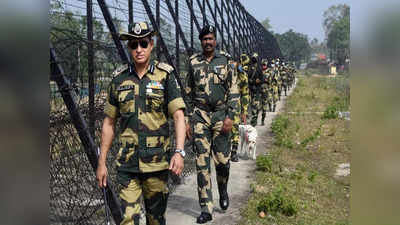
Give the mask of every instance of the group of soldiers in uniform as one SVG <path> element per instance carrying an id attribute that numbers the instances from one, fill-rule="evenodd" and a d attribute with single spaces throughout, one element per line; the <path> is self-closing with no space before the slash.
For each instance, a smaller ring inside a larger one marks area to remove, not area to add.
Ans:
<path id="1" fill-rule="evenodd" d="M 216 50 L 217 33 L 214 26 L 207 25 L 200 31 L 199 38 L 203 51 L 190 57 L 184 87 L 174 74 L 172 65 L 149 59 L 154 46 L 153 36 L 157 33 L 149 27 L 147 22 L 138 22 L 129 27 L 129 32 L 120 34 L 120 40 L 126 41 L 133 62 L 116 71 L 108 89 L 108 94 L 104 110 L 105 116 L 102 127 L 99 159 L 96 175 L 100 188 L 107 185 L 107 173 L 106 158 L 115 134 L 119 134 L 120 148 L 116 156 L 117 174 L 117 181 L 121 187 L 120 194 L 123 217 L 120 225 L 139 225 L 141 206 L 139 199 L 143 196 L 147 225 L 166 224 L 165 215 L 168 197 L 168 176 L 170 172 L 179 176 L 183 171 L 185 154 L 184 143 L 186 138 L 193 140 L 193 150 L 196 155 L 197 185 L 198 198 L 202 213 L 197 217 L 196 222 L 202 224 L 211 220 L 214 209 L 211 182 L 211 162 L 215 163 L 220 208 L 226 211 L 229 206 L 228 183 L 230 172 L 230 161 L 238 162 L 238 127 L 240 123 L 247 123 L 249 103 L 251 110 L 251 124 L 256 127 L 258 114 L 261 110 L 263 122 L 267 111 L 274 111 L 282 91 L 286 92 L 293 84 L 295 70 L 278 59 L 274 59 L 270 63 L 265 59 L 261 59 L 261 66 L 257 52 L 250 56 L 242 54 L 239 62 L 235 62 L 228 53 Z M 174 120 L 176 149 L 172 149 L 170 143 L 168 117 Z M 118 119 L 120 132 L 114 131 Z"/>
<path id="2" fill-rule="evenodd" d="M 241 117 L 237 116 L 235 118 L 234 125 L 232 131 L 232 152 L 231 161 L 235 162 L 239 161 L 237 153 L 238 148 L 239 136 L 238 127 L 241 122 L 247 124 L 248 106 L 250 102 L 251 119 L 250 124 L 255 127 L 257 125 L 258 117 L 261 111 L 261 125 L 265 125 L 266 112 L 275 112 L 277 103 L 283 94 L 283 91 L 286 97 L 288 90 L 293 86 L 295 79 L 295 64 L 287 64 L 279 59 L 280 58 L 272 59 L 270 63 L 267 59 L 261 59 L 261 68 L 259 64 L 260 59 L 257 53 L 253 53 L 250 58 L 247 54 L 242 54 L 240 57 L 240 63 L 238 67 L 238 75 L 240 90 L 240 101 Z"/>

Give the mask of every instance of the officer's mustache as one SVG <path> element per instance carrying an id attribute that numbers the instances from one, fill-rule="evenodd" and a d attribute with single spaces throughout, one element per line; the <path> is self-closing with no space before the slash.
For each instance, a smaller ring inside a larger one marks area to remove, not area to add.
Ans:
<path id="1" fill-rule="evenodd" d="M 212 47 L 212 45 L 210 44 L 206 44 L 205 47 Z"/>

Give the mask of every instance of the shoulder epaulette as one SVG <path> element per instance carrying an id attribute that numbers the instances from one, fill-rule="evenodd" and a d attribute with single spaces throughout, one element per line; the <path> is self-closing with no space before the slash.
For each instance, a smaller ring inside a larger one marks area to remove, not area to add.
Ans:
<path id="1" fill-rule="evenodd" d="M 167 72 L 170 73 L 175 69 L 170 65 L 166 63 L 161 62 L 157 64 L 157 68 L 158 68 Z"/>
<path id="2" fill-rule="evenodd" d="M 128 64 L 126 64 L 119 66 L 112 74 L 113 78 L 117 77 L 119 75 L 127 70 L 128 70 L 129 66 Z"/>
<path id="3" fill-rule="evenodd" d="M 192 55 L 192 57 L 191 55 L 189 59 L 191 60 L 197 57 L 198 55 L 199 57 L 199 53 L 196 53 Z"/>
<path id="4" fill-rule="evenodd" d="M 220 54 L 226 56 L 228 58 L 232 58 L 230 54 L 226 52 L 222 51 L 220 51 Z"/>

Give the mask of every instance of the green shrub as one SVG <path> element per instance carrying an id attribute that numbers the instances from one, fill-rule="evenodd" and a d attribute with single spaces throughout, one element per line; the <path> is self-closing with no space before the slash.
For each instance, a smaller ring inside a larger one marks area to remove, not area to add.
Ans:
<path id="1" fill-rule="evenodd" d="M 278 213 L 280 213 L 287 216 L 292 216 L 296 214 L 297 214 L 298 209 L 297 202 L 290 196 L 286 194 L 285 195 L 286 191 L 282 186 L 280 187 L 275 189 L 271 192 L 269 193 L 258 202 L 257 207 L 258 212 L 267 212 L 271 214 L 275 215 Z"/>
<path id="2" fill-rule="evenodd" d="M 318 173 L 315 171 L 313 171 L 309 174 L 308 179 L 310 182 L 314 182 L 315 179 Z"/>
<path id="3" fill-rule="evenodd" d="M 331 105 L 327 107 L 323 114 L 321 118 L 324 119 L 334 119 L 338 118 L 338 114 L 339 115 L 337 107 L 335 105 Z"/>
<path id="4" fill-rule="evenodd" d="M 256 165 L 258 170 L 260 170 L 270 172 L 272 171 L 272 167 L 273 161 L 271 156 L 269 155 L 261 155 L 263 156 L 258 156 L 256 160 Z"/>
<path id="5" fill-rule="evenodd" d="M 307 137 L 303 140 L 302 140 L 300 144 L 302 147 L 306 147 L 307 145 L 308 144 L 312 142 L 316 139 L 321 135 L 321 127 L 319 127 L 313 134 Z"/>
<path id="6" fill-rule="evenodd" d="M 276 134 L 283 133 L 288 127 L 290 123 L 288 116 L 278 115 L 274 120 L 271 125 L 271 129 L 274 134 Z"/>
<path id="7" fill-rule="evenodd" d="M 287 130 L 290 124 L 290 121 L 287 116 L 279 115 L 274 120 L 271 125 L 271 129 L 272 131 L 275 135 L 275 140 L 274 144 L 278 146 L 282 146 L 291 149 L 294 147 L 293 141 L 290 138 L 290 136 Z"/>

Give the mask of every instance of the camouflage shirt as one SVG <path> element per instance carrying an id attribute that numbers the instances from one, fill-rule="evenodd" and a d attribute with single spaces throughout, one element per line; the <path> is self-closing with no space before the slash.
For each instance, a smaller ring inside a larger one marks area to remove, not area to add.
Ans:
<path id="1" fill-rule="evenodd" d="M 257 63 L 252 63 L 254 64 L 249 65 L 248 70 L 248 80 L 250 88 L 251 89 L 254 91 L 258 89 L 258 87 L 262 84 L 260 83 L 257 84 L 256 81 L 258 78 L 261 82 L 262 78 L 262 74 L 259 68 Z"/>
<path id="2" fill-rule="evenodd" d="M 278 69 L 278 67 L 277 69 L 276 67 L 272 69 L 272 75 L 270 81 L 272 82 L 269 82 L 273 85 L 279 85 L 280 83 L 281 78 L 280 77 L 280 73 Z"/>
<path id="3" fill-rule="evenodd" d="M 247 117 L 248 111 L 248 105 L 250 101 L 249 91 L 248 84 L 248 76 L 246 72 L 242 67 L 240 64 L 238 67 L 238 84 L 240 96 L 240 104 L 241 108 L 240 109 L 240 113 L 246 115 Z"/>
<path id="4" fill-rule="evenodd" d="M 186 79 L 186 86 L 185 90 L 187 99 L 186 103 L 188 104 L 187 116 L 191 116 L 195 105 L 206 105 L 212 108 L 225 108 L 228 117 L 232 120 L 234 119 L 234 115 L 239 111 L 238 103 L 239 99 L 239 93 L 237 81 L 237 75 L 235 72 L 235 67 L 230 55 L 222 51 L 216 52 L 211 62 L 208 62 L 203 54 L 196 54 L 190 57 L 188 72 Z"/>
<path id="5" fill-rule="evenodd" d="M 261 88 L 264 92 L 269 90 L 270 86 L 272 82 L 272 76 L 273 72 L 271 68 L 267 68 L 266 70 L 262 71 L 263 76 Z"/>
<path id="6" fill-rule="evenodd" d="M 142 173 L 158 171 L 168 169 L 167 151 L 170 143 L 169 136 L 169 126 L 167 120 L 167 114 L 171 115 L 179 109 L 185 109 L 185 105 L 181 96 L 180 89 L 173 73 L 173 68 L 167 64 L 154 61 L 150 65 L 145 75 L 140 79 L 136 73 L 133 66 L 127 66 L 113 78 L 108 89 L 108 95 L 104 111 L 106 115 L 115 119 L 120 117 L 120 132 L 119 141 L 121 146 L 118 152 L 116 162 L 118 171 Z"/>

